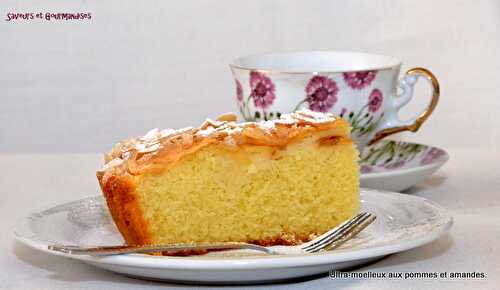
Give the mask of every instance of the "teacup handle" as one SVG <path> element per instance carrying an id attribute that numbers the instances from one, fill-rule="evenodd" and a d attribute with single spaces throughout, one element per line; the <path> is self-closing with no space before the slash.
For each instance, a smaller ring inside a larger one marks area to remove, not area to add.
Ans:
<path id="1" fill-rule="evenodd" d="M 419 67 L 413 68 L 407 71 L 404 77 L 400 80 L 399 85 L 403 92 L 399 97 L 395 98 L 393 104 L 395 112 L 391 119 L 387 120 L 384 127 L 376 133 L 368 145 L 371 145 L 390 135 L 401 132 L 406 131 L 416 132 L 425 121 L 431 114 L 435 108 L 438 102 L 440 94 L 440 87 L 437 78 L 428 70 L 424 68 Z M 401 121 L 398 117 L 399 110 L 410 101 L 413 95 L 414 86 L 416 83 L 419 77 L 423 77 L 429 81 L 432 86 L 432 98 L 429 104 L 425 110 L 417 116 L 407 121 Z"/>

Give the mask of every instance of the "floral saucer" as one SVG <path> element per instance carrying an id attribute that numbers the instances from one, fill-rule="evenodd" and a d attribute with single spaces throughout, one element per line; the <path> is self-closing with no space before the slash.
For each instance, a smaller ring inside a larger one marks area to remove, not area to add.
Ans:
<path id="1" fill-rule="evenodd" d="M 449 158 L 447 152 L 442 149 L 426 145 L 399 141 L 383 140 L 372 146 L 366 147 L 362 152 L 360 161 L 361 171 L 361 187 L 393 191 L 402 191 L 415 185 L 438 170 Z"/>

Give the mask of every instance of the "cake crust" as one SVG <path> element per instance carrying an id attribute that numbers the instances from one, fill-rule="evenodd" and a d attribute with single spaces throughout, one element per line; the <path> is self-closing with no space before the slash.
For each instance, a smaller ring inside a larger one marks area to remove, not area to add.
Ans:
<path id="1" fill-rule="evenodd" d="M 151 244 L 151 236 L 148 230 L 148 226 L 144 218 L 137 200 L 137 196 L 134 190 L 135 186 L 130 176 L 109 175 L 105 177 L 103 173 L 98 173 L 97 176 L 109 209 L 115 223 L 118 229 L 124 238 L 126 243 L 130 245 L 138 245 Z"/>
<path id="2" fill-rule="evenodd" d="M 199 128 L 186 128 L 179 130 L 153 130 L 144 136 L 123 141 L 115 145 L 111 152 L 105 155 L 105 164 L 102 169 L 97 172 L 97 177 L 112 216 L 126 243 L 132 245 L 152 244 L 153 240 L 139 204 L 136 188 L 138 176 L 145 173 L 159 173 L 171 167 L 182 158 L 199 150 L 206 146 L 214 144 L 228 150 L 238 150 L 246 146 L 265 146 L 280 149 L 307 136 L 318 132 L 329 131 L 320 144 L 325 146 L 338 144 L 340 142 L 351 142 L 348 123 L 342 119 L 334 117 L 329 114 L 321 114 L 306 110 L 302 110 L 285 116 L 275 121 L 239 123 L 234 122 L 235 116 L 226 114 L 215 121 L 207 119 Z M 314 233 L 299 236 L 294 233 L 284 233 L 277 236 L 260 240 L 253 240 L 248 242 L 264 246 L 279 245 L 296 245 L 314 239 Z"/>

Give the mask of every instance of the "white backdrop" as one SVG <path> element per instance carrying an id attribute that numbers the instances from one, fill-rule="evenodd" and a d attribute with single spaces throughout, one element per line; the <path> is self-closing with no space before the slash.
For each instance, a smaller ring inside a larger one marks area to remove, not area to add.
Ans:
<path id="1" fill-rule="evenodd" d="M 500 140 L 500 94 L 496 91 L 500 70 L 500 1 L 492 0 L 468 1 L 434 1 L 430 0 L 382 1 L 280 1 L 264 0 L 242 1 L 227 0 L 199 1 L 89 1 L 3 1 L 0 8 L 0 153 L 51 152 L 102 152 L 120 139 L 140 134 L 153 127 L 176 127 L 199 124 L 206 116 L 214 117 L 219 113 L 234 110 L 234 83 L 227 65 L 234 57 L 261 52 L 298 50 L 351 50 L 393 55 L 405 60 L 403 69 L 421 65 L 430 69 L 439 77 L 442 87 L 442 98 L 435 113 L 416 135 L 406 134 L 404 138 L 440 146 L 471 147 L 497 147 Z M 8 12 L 92 12 L 92 21 L 4 21 Z M 423 84 L 409 108 L 403 111 L 407 115 L 424 107 L 428 100 Z"/>

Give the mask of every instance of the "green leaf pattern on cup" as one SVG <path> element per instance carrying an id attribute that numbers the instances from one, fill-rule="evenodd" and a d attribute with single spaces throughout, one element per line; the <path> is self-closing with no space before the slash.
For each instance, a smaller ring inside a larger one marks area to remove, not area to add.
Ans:
<path id="1" fill-rule="evenodd" d="M 344 114 L 341 113 L 341 117 L 348 121 L 351 125 L 352 129 L 351 134 L 356 137 L 361 137 L 372 132 L 376 129 L 383 118 L 385 113 L 381 113 L 378 117 L 376 117 L 368 111 L 368 104 L 366 104 L 357 112 L 347 112 Z"/>

